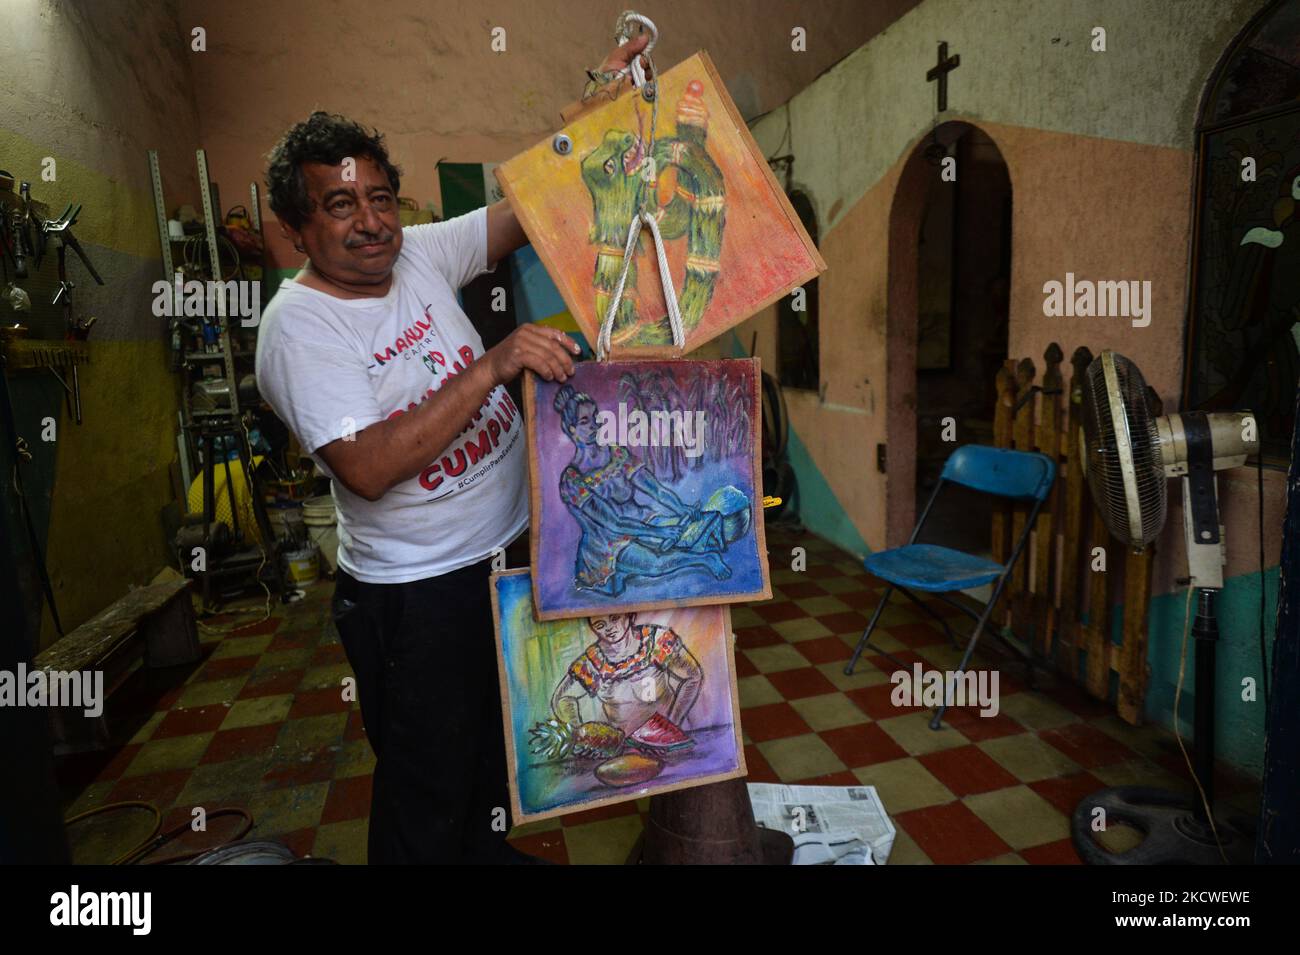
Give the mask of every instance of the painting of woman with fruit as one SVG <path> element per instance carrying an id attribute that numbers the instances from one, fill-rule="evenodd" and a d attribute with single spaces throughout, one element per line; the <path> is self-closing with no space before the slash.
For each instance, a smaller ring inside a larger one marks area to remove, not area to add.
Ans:
<path id="1" fill-rule="evenodd" d="M 492 592 L 496 616 L 514 819 L 538 819 L 663 791 L 730 778 L 744 773 L 728 609 L 724 605 L 544 621 L 534 619 L 529 571 L 517 570 L 493 575 Z"/>

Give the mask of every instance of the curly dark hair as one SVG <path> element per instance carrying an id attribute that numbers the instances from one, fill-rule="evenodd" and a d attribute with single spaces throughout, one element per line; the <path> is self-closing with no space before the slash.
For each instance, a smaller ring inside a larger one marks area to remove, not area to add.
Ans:
<path id="1" fill-rule="evenodd" d="M 270 207 L 281 220 L 296 231 L 316 208 L 309 196 L 301 165 L 305 162 L 317 162 L 329 165 L 339 165 L 345 157 L 369 157 L 383 169 L 396 196 L 399 191 L 401 169 L 389 160 L 382 135 L 340 115 L 318 110 L 289 129 L 268 155 L 266 178 Z"/>

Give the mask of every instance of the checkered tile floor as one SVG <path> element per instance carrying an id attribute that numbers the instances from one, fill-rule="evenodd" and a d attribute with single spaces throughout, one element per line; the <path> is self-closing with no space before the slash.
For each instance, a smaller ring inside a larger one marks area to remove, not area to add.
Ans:
<path id="1" fill-rule="evenodd" d="M 892 706 L 889 674 L 895 667 L 881 655 L 864 657 L 851 677 L 842 670 L 881 593 L 881 584 L 840 551 L 810 535 L 769 529 L 773 600 L 733 608 L 742 721 L 751 781 L 876 786 L 899 832 L 889 863 L 1078 863 L 1069 840 L 1068 817 L 1079 798 L 1103 786 L 1138 783 L 1186 789 L 1188 775 L 1172 735 L 1153 727 L 1134 728 L 1072 686 L 1040 675 L 1038 690 L 1025 689 L 1023 665 L 1000 670 L 1001 713 L 982 719 L 974 708 L 951 711 L 941 731 L 928 730 L 929 711 Z M 350 670 L 328 617 L 329 584 L 321 583 L 296 605 L 273 605 L 273 618 L 226 635 L 204 634 L 204 661 L 186 673 L 140 673 L 111 700 L 126 734 L 113 751 L 61 759 L 58 769 L 69 815 L 110 802 L 142 799 L 160 808 L 164 829 L 190 821 L 193 805 L 245 807 L 257 822 L 248 837 L 281 840 L 299 853 L 363 863 L 372 760 L 356 704 L 342 701 L 337 687 Z M 647 800 L 517 828 L 511 839 L 520 849 L 561 863 L 621 863 L 641 833 Z M 944 670 L 960 658 L 930 618 L 900 600 L 886 611 L 872 643 L 906 663 Z M 135 841 L 117 818 L 75 824 L 70 833 L 77 861 L 108 861 Z M 1218 782 L 1225 802 L 1253 816 L 1258 783 L 1227 774 Z M 788 570 L 794 546 L 807 549 L 806 570 Z M 999 658 L 977 654 L 974 667 L 996 669 Z M 205 837 L 211 845 L 229 820 L 215 820 Z"/>

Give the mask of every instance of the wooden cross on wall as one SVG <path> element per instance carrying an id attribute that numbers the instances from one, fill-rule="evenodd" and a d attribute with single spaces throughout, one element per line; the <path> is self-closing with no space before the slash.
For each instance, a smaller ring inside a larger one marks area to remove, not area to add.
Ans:
<path id="1" fill-rule="evenodd" d="M 938 63 L 926 73 L 927 82 L 938 80 L 938 112 L 943 112 L 947 110 L 947 87 L 948 73 L 960 65 L 960 55 L 948 56 L 948 44 L 942 40 L 938 45 Z"/>

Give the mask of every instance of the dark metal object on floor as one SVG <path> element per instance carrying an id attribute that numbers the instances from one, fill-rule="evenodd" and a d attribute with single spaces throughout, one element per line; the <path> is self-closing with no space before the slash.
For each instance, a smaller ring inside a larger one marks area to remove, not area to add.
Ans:
<path id="1" fill-rule="evenodd" d="M 1199 589 L 1197 614 L 1191 631 L 1195 639 L 1195 679 L 1193 761 L 1195 779 L 1200 782 L 1201 792 L 1188 797 L 1169 791 L 1146 787 L 1111 787 L 1088 795 L 1077 805 L 1071 819 L 1071 837 L 1076 850 L 1085 863 L 1097 865 L 1168 864 L 1240 864 L 1249 862 L 1253 837 L 1215 814 L 1213 773 L 1214 751 L 1214 675 L 1218 629 L 1215 605 L 1218 589 Z M 1101 819 L 1107 827 L 1118 821 L 1143 833 L 1142 843 L 1120 854 L 1105 850 L 1092 837 L 1094 820 Z M 1213 828 L 1208 817 L 1214 815 Z"/>
<path id="2" fill-rule="evenodd" d="M 132 800 L 102 805 L 70 817 L 65 822 L 65 826 L 70 827 L 89 818 L 142 810 L 151 814 L 153 821 L 148 834 L 112 860 L 111 865 L 152 865 L 181 864 L 213 865 L 234 864 L 292 864 L 300 861 L 292 851 L 279 843 L 263 841 L 240 842 L 254 827 L 254 819 L 247 810 L 237 807 L 219 807 L 205 813 L 205 826 L 220 818 L 236 818 L 241 821 L 233 833 L 223 837 L 218 845 L 149 858 L 163 848 L 195 833 L 189 820 L 165 831 L 161 830 L 162 814 L 156 806 L 146 801 Z"/>
<path id="3" fill-rule="evenodd" d="M 1104 789 L 1087 797 L 1076 806 L 1071 819 L 1072 842 L 1081 859 L 1090 865 L 1191 865 L 1246 864 L 1250 862 L 1254 838 L 1226 820 L 1216 817 L 1214 830 L 1206 821 L 1203 805 L 1197 797 L 1185 797 L 1170 791 L 1152 787 L 1123 786 Z M 1138 830 L 1143 838 L 1136 846 L 1122 853 L 1113 853 L 1099 846 L 1091 837 L 1091 827 L 1097 818 L 1104 818 L 1107 827 L 1119 824 Z"/>
<path id="4" fill-rule="evenodd" d="M 1094 865 L 1175 864 L 1204 865 L 1249 863 L 1253 846 L 1254 835 L 1215 814 L 1212 826 L 1208 815 L 1214 812 L 1214 678 L 1219 635 L 1216 606 L 1219 589 L 1207 588 L 1197 590 L 1197 609 L 1191 632 L 1195 640 L 1195 677 L 1193 767 L 1203 795 L 1196 793 L 1189 797 L 1159 788 L 1134 786 L 1112 787 L 1091 794 L 1080 801 L 1071 817 L 1071 838 L 1082 861 Z M 1093 839 L 1093 825 L 1099 818 L 1106 827 L 1119 823 L 1142 832 L 1142 842 L 1120 854 L 1106 850 Z"/>
<path id="5" fill-rule="evenodd" d="M 184 864 L 191 865 L 260 865 L 335 864 L 334 860 L 319 858 L 300 858 L 291 850 L 280 843 L 269 841 L 251 841 L 235 843 L 205 852 Z"/>
<path id="6" fill-rule="evenodd" d="M 232 543 L 230 528 L 224 522 L 215 521 L 205 525 L 200 523 L 187 524 L 178 530 L 174 539 L 174 546 L 182 563 L 195 547 L 200 547 L 206 544 L 211 548 L 210 556 L 219 557 L 225 554 Z"/>
<path id="7" fill-rule="evenodd" d="M 787 833 L 758 828 L 755 823 L 746 781 L 740 778 L 652 796 L 645 833 L 630 862 L 669 865 L 696 864 L 753 865 L 789 865 L 793 859 L 794 843 Z"/>

